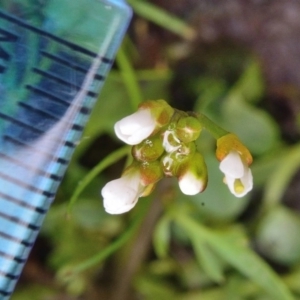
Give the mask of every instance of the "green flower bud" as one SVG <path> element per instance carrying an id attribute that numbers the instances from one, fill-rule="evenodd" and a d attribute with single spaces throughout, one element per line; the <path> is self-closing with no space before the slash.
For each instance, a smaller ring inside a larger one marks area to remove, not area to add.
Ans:
<path id="1" fill-rule="evenodd" d="M 139 144 L 132 147 L 132 154 L 134 158 L 138 161 L 143 162 L 151 162 L 156 160 L 163 154 L 164 150 L 162 143 L 162 141 L 159 135 L 157 135 L 152 137 L 145 140 Z"/>
<path id="2" fill-rule="evenodd" d="M 200 123 L 195 117 L 189 116 L 180 119 L 177 124 L 175 133 L 178 138 L 184 143 L 188 143 L 194 141 L 199 137 L 202 127 Z"/>
<path id="3" fill-rule="evenodd" d="M 152 162 L 144 162 L 139 165 L 139 167 L 141 175 L 141 183 L 143 186 L 147 186 L 155 183 L 161 179 L 162 179 L 164 175 L 162 167 L 159 161 L 156 161 Z"/>

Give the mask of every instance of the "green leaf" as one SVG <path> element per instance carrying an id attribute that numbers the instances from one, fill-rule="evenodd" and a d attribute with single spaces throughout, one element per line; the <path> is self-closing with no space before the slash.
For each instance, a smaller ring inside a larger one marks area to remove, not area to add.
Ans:
<path id="1" fill-rule="evenodd" d="M 254 282 L 263 289 L 274 299 L 283 300 L 292 300 L 294 297 L 280 278 L 269 266 L 269 265 L 247 246 L 245 236 L 238 239 L 232 238 L 231 234 L 225 233 L 218 233 L 207 228 L 181 212 L 177 212 L 173 219 L 186 230 L 190 234 L 201 236 L 201 239 L 206 241 L 220 257 Z"/>
<path id="2" fill-rule="evenodd" d="M 263 77 L 261 71 L 260 64 L 256 61 L 252 61 L 246 69 L 235 85 L 233 89 L 237 92 L 241 94 L 248 101 L 254 103 L 258 102 L 262 97 L 264 93 L 264 82 Z"/>
<path id="3" fill-rule="evenodd" d="M 148 275 L 149 276 L 146 275 L 142 276 L 138 276 L 135 280 L 134 284 L 136 289 L 142 297 L 144 299 L 150 300 L 165 299 L 174 299 L 172 300 L 178 299 L 176 296 L 176 290 L 166 282 L 160 278 L 156 278 Z"/>
<path id="4" fill-rule="evenodd" d="M 254 160 L 253 165 L 252 163 L 251 168 L 253 175 L 254 187 L 263 187 L 265 183 L 269 178 L 272 173 L 277 169 L 279 164 L 280 164 L 282 159 L 286 156 L 286 149 L 277 147 L 276 147 L 275 151 L 272 152 L 258 158 Z"/>
<path id="5" fill-rule="evenodd" d="M 300 162 L 300 143 L 286 150 L 285 155 L 280 156 L 280 162 L 277 167 L 269 177 L 265 187 L 265 191 L 263 199 L 264 204 L 266 209 L 276 205 L 280 202 L 287 187 L 297 170 L 299 170 Z"/>
<path id="6" fill-rule="evenodd" d="M 281 264 L 288 265 L 294 265 L 300 262 L 300 241 L 299 237 L 300 227 L 300 216 L 288 208 L 278 206 L 263 216 L 257 229 L 257 236 L 256 241 L 260 250 L 264 255 Z"/>
<path id="7" fill-rule="evenodd" d="M 223 120 L 222 124 L 225 129 L 238 135 L 246 146 L 248 147 L 252 154 L 260 155 L 270 150 L 277 143 L 279 134 L 278 129 L 276 124 L 267 113 L 246 103 L 241 95 L 236 93 L 232 93 L 228 96 L 228 100 L 224 103 L 223 110 Z"/>
<path id="8" fill-rule="evenodd" d="M 195 253 L 197 259 L 200 265 L 209 278 L 215 282 L 220 283 L 224 280 L 223 272 L 223 268 L 220 261 L 219 257 L 217 257 L 208 244 L 204 242 L 203 241 L 200 236 L 199 238 L 194 236 L 191 240 Z"/>
<path id="9" fill-rule="evenodd" d="M 155 229 L 153 236 L 153 245 L 156 253 L 158 257 L 163 258 L 167 256 L 169 250 L 170 236 L 170 218 L 166 215 L 165 214 L 158 222 Z"/>

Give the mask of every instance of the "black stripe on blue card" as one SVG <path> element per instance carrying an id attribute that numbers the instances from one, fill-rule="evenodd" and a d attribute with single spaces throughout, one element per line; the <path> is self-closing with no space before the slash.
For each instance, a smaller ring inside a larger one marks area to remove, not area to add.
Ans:
<path id="1" fill-rule="evenodd" d="M 0 237 L 5 239 L 8 240 L 15 242 L 22 245 L 26 247 L 32 247 L 33 245 L 34 244 L 25 240 L 20 239 L 10 235 L 4 232 L 0 231 Z"/>
<path id="2" fill-rule="evenodd" d="M 11 222 L 27 228 L 33 231 L 38 231 L 40 228 L 40 226 L 37 226 L 33 224 L 29 223 L 26 222 L 14 216 L 13 216 L 6 214 L 5 213 L 0 211 L 0 218 L 2 218 Z"/>
<path id="3" fill-rule="evenodd" d="M 53 34 L 40 29 L 10 14 L 8 14 L 0 10 L 0 17 L 15 24 L 32 31 L 40 35 L 51 39 L 55 41 L 60 44 L 64 45 L 76 52 L 79 52 L 93 58 L 97 58 L 96 57 L 100 58 L 102 62 L 107 64 L 111 64 L 114 62 L 110 59 L 105 57 L 101 57 L 96 53 L 81 46 L 63 39 Z"/>
<path id="4" fill-rule="evenodd" d="M 16 204 L 17 205 L 25 208 L 36 212 L 40 214 L 45 214 L 47 213 L 47 209 L 41 207 L 37 207 L 26 202 L 20 199 L 18 199 L 10 195 L 5 194 L 0 192 L 0 198 L 12 203 Z"/>
<path id="5" fill-rule="evenodd" d="M 10 254 L 6 253 L 2 251 L 0 251 L 0 256 L 4 258 L 9 260 L 14 261 L 20 264 L 23 263 L 27 262 L 25 261 L 27 260 L 19 257 L 13 256 Z"/>

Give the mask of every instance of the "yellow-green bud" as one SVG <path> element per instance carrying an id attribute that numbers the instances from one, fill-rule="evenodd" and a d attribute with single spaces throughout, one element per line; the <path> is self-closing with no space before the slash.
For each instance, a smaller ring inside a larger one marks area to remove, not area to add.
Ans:
<path id="1" fill-rule="evenodd" d="M 195 117 L 189 116 L 187 117 L 181 118 L 178 122 L 176 128 L 176 135 L 182 142 L 187 143 L 194 141 L 199 137 L 202 127 L 200 123 Z"/>
<path id="2" fill-rule="evenodd" d="M 152 137 L 145 140 L 139 144 L 132 147 L 132 154 L 134 158 L 138 161 L 143 162 L 151 162 L 156 160 L 163 154 L 164 150 L 162 143 L 162 141 L 159 135 L 157 135 Z"/>

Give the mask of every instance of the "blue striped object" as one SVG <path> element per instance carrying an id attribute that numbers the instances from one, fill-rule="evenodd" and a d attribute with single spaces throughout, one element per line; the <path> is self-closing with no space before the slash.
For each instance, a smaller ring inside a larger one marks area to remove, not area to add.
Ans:
<path id="1" fill-rule="evenodd" d="M 0 1 L 0 162 L 0 299 L 9 299 L 45 216 L 58 188 L 75 147 L 80 139 L 82 131 L 97 97 L 99 91 L 112 64 L 116 52 L 123 37 L 131 16 L 131 11 L 124 1 L 88 0 L 46 0 L 42 1 L 30 0 Z"/>

